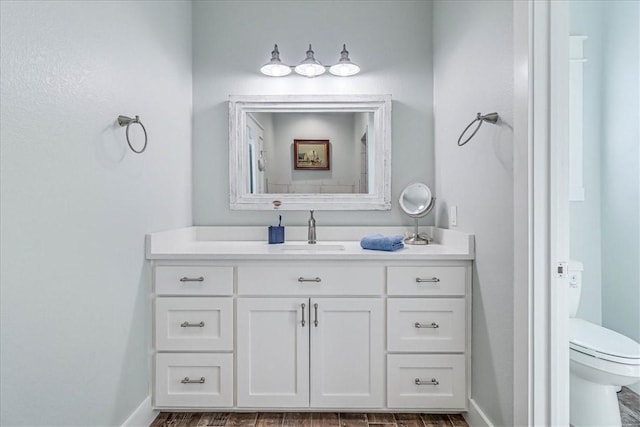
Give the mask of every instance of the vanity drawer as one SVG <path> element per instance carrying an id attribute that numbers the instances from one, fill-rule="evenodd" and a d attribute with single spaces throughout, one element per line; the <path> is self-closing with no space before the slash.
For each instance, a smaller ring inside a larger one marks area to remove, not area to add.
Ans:
<path id="1" fill-rule="evenodd" d="M 295 263 L 277 266 L 272 265 L 258 266 L 238 266 L 238 294 L 243 295 L 372 295 L 378 296 L 384 293 L 384 266 L 337 266 L 306 264 Z"/>
<path id="2" fill-rule="evenodd" d="M 436 409 L 465 409 L 466 402 L 465 395 L 465 360 L 464 355 L 388 355 L 387 364 L 387 402 L 389 408 Z"/>
<path id="3" fill-rule="evenodd" d="M 155 293 L 162 295 L 233 295 L 233 267 L 199 266 L 157 266 L 155 269 Z"/>
<path id="4" fill-rule="evenodd" d="M 465 352 L 465 300 L 460 298 L 450 299 L 441 298 L 435 299 L 424 298 L 416 299 L 407 299 L 389 298 L 387 302 L 387 330 L 388 336 L 387 343 L 389 351 L 442 352 Z"/>
<path id="5" fill-rule="evenodd" d="M 434 266 L 432 267 L 388 267 L 387 272 L 387 291 L 389 295 L 443 296 L 461 296 L 465 295 L 465 290 L 467 270 L 466 266 Z"/>
<path id="6" fill-rule="evenodd" d="M 155 330 L 156 346 L 157 351 L 170 351 L 175 350 L 198 351 L 233 350 L 233 298 L 223 298 L 201 297 L 195 298 L 173 297 L 161 297 L 156 299 L 155 308 L 156 318 Z"/>
<path id="7" fill-rule="evenodd" d="M 233 407 L 233 354 L 185 354 L 163 353 L 156 355 L 155 372 L 155 406 L 162 407 Z"/>

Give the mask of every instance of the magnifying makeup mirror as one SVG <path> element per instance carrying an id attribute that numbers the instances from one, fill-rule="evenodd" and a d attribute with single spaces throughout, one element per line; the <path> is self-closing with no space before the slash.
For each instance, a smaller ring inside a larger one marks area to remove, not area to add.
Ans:
<path id="1" fill-rule="evenodd" d="M 399 204 L 403 211 L 409 216 L 415 219 L 415 232 L 404 240 L 405 244 L 418 245 L 424 245 L 428 244 L 428 237 L 424 234 L 419 234 L 418 225 L 419 218 L 426 216 L 433 209 L 435 202 L 435 197 L 433 197 L 429 188 L 424 183 L 411 183 L 402 192 L 399 198 Z"/>

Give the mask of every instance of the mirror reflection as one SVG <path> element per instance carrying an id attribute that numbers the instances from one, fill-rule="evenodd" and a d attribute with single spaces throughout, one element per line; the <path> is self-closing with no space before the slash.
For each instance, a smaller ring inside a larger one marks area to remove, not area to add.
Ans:
<path id="1" fill-rule="evenodd" d="M 390 195 L 391 165 L 391 95 L 231 95 L 229 103 L 229 166 L 230 208 L 240 210 L 248 209 L 259 210 L 273 209 L 290 210 L 389 210 L 391 206 Z"/>
<path id="2" fill-rule="evenodd" d="M 370 188 L 374 188 L 373 175 L 368 173 L 375 153 L 368 147 L 375 143 L 375 136 L 372 112 L 255 112 L 247 114 L 246 133 L 249 190 L 250 194 L 298 194 L 303 193 L 326 194 L 368 194 Z"/>

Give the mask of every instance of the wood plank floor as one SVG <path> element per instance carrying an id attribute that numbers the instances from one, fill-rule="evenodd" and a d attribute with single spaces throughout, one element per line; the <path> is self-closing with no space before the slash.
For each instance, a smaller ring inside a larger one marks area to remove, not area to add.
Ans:
<path id="1" fill-rule="evenodd" d="M 469 427 L 462 416 L 458 414 L 448 414 L 437 415 L 431 414 L 379 413 L 249 413 L 203 412 L 199 413 L 187 412 L 161 412 L 150 427 L 206 427 L 210 426 L 225 427 Z"/>
<path id="2" fill-rule="evenodd" d="M 622 387 L 622 389 L 618 394 L 618 399 L 621 416 L 622 427 L 640 427 L 640 396 L 633 391 L 626 387 Z"/>
<path id="3" fill-rule="evenodd" d="M 223 427 L 469 427 L 462 416 L 458 414 L 440 415 L 416 414 L 358 413 L 235 413 L 219 412 L 215 413 L 207 412 L 195 413 L 161 412 L 150 427 L 206 427 L 210 426 Z M 618 394 L 618 399 L 623 427 L 640 427 L 640 396 L 624 386 Z"/>

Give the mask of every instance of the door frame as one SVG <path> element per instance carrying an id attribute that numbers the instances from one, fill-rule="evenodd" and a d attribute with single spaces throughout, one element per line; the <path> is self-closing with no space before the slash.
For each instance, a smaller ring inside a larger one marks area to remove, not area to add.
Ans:
<path id="1" fill-rule="evenodd" d="M 566 277 L 559 277 L 556 270 L 558 262 L 568 262 L 568 120 L 561 120 L 568 110 L 569 97 L 568 93 L 569 1 L 530 0 L 514 2 L 514 215 L 514 404 L 513 409 L 514 425 L 530 426 L 569 425 L 569 387 L 568 309 Z"/>

